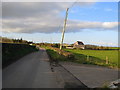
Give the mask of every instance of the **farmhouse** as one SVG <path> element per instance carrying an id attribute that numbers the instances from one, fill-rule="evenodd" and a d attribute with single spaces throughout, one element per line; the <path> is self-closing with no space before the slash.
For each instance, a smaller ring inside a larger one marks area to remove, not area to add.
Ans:
<path id="1" fill-rule="evenodd" d="M 85 46 L 83 42 L 79 41 L 78 41 L 74 43 L 73 48 L 84 49 L 85 49 Z"/>

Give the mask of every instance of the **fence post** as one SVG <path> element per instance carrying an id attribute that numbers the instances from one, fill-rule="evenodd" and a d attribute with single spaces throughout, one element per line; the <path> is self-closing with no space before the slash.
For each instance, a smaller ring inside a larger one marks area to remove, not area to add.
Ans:
<path id="1" fill-rule="evenodd" d="M 106 55 L 106 64 L 110 63 L 108 61 L 108 57 Z"/>
<path id="2" fill-rule="evenodd" d="M 89 55 L 87 55 L 87 61 L 89 61 Z"/>

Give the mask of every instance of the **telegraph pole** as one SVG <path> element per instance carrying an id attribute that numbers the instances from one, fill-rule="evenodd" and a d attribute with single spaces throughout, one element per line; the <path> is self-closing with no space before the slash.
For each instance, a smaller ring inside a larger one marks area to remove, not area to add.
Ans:
<path id="1" fill-rule="evenodd" d="M 64 35 L 66 27 L 67 18 L 68 16 L 68 12 L 69 8 L 67 8 L 66 11 L 66 16 L 64 22 L 64 27 L 63 28 L 61 41 L 60 46 L 60 50 L 61 50 L 63 45 Z"/>

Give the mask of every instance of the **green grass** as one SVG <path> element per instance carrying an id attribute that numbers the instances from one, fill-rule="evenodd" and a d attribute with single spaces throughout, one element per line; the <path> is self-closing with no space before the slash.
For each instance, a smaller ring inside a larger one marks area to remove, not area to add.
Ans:
<path id="1" fill-rule="evenodd" d="M 59 54 L 53 50 L 49 49 L 46 50 L 48 54 L 52 60 L 57 60 L 64 61 L 68 59 L 64 56 Z"/>
<path id="2" fill-rule="evenodd" d="M 97 65 L 111 67 L 113 67 L 117 68 L 118 66 L 118 50 L 86 50 L 70 49 L 63 49 L 63 50 L 68 52 L 73 53 L 74 57 L 75 58 L 71 58 L 71 59 L 59 54 L 58 53 L 57 51 L 53 50 L 51 49 L 53 48 L 50 48 L 46 47 L 48 53 L 52 60 L 64 61 L 68 61 L 82 64 L 86 64 Z M 106 57 L 108 57 L 108 65 L 106 62 Z M 120 69 L 120 66 L 119 67 Z"/>
<path id="3" fill-rule="evenodd" d="M 117 67 L 118 65 L 118 50 L 83 50 L 69 49 L 63 49 L 66 51 L 72 52 L 75 56 L 77 60 L 74 62 L 83 63 L 90 64 L 94 64 L 108 66 Z M 106 64 L 106 55 L 108 57 L 109 63 L 110 64 Z M 89 60 L 87 60 L 87 56 L 89 56 Z"/>
<path id="4" fill-rule="evenodd" d="M 120 49 L 120 47 L 109 47 L 109 49 Z"/>

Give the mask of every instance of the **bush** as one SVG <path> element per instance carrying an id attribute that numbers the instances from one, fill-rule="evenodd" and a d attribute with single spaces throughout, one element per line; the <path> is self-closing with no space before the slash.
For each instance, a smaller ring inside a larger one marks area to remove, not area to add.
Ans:
<path id="1" fill-rule="evenodd" d="M 32 51 L 37 51 L 36 47 L 35 46 L 31 46 L 26 44 L 14 44 L 10 43 L 12 44 L 8 43 L 2 43 L 2 67 L 5 67 L 15 61 L 29 53 L 34 52 Z"/>

